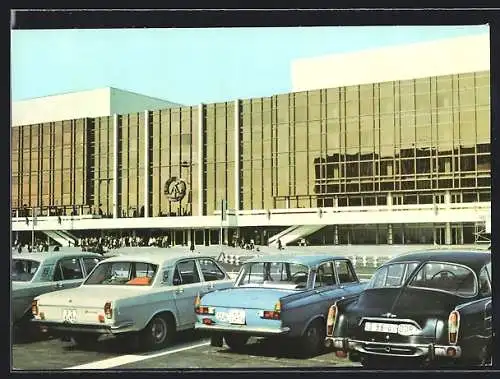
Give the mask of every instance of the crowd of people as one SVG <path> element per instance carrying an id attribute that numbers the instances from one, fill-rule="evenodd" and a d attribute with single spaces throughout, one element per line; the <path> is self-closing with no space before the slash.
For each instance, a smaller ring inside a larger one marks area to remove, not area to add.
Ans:
<path id="1" fill-rule="evenodd" d="M 129 236 L 115 237 L 111 236 L 97 237 L 93 237 L 78 239 L 76 246 L 80 246 L 83 251 L 95 251 L 101 253 L 114 249 L 125 247 L 170 247 L 169 243 L 169 239 L 166 235 L 162 237 L 155 237 L 153 236 L 148 239 L 140 236 Z"/>

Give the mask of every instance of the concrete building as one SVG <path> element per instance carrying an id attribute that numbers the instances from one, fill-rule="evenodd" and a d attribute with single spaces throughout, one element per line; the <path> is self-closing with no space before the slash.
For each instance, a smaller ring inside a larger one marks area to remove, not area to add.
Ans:
<path id="1" fill-rule="evenodd" d="M 223 241 L 230 241 L 236 237 L 259 242 L 291 244 L 304 236 L 312 243 L 333 244 L 454 244 L 473 243 L 488 228 L 491 199 L 490 103 L 489 54 L 489 45 L 473 42 L 478 61 L 466 63 L 454 56 L 442 65 L 431 64 L 435 54 L 444 51 L 458 52 L 456 39 L 410 47 L 404 46 L 357 54 L 363 64 L 354 67 L 353 54 L 294 62 L 292 73 L 295 88 L 303 91 L 261 98 L 245 99 L 213 104 L 155 109 L 144 106 L 139 111 L 95 117 L 90 115 L 57 122 L 40 120 L 15 126 L 12 131 L 12 187 L 13 231 L 41 230 L 62 241 L 95 229 L 117 232 L 169 233 L 173 242 L 219 243 L 219 228 L 224 228 Z M 321 72 L 324 58 L 333 69 Z M 221 217 L 222 204 L 229 209 Z M 39 216 L 34 221 L 32 207 Z"/>

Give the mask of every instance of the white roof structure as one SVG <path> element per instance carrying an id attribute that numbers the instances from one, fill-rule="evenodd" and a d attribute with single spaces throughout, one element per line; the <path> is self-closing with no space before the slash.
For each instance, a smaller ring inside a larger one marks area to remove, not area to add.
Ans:
<path id="1" fill-rule="evenodd" d="M 390 81 L 405 80 L 436 76 L 484 71 L 490 71 L 490 46 L 489 33 L 475 35 L 443 39 L 433 41 L 393 46 L 346 53 L 299 59 L 293 61 L 291 67 L 293 92 L 328 88 L 333 88 Z"/>
<path id="2" fill-rule="evenodd" d="M 123 114 L 181 106 L 180 104 L 174 103 L 169 101 L 111 87 L 107 87 L 97 89 L 54 95 L 18 101 L 12 102 L 12 126 L 26 125 L 90 117 L 89 118 L 108 116 L 115 114 Z"/>

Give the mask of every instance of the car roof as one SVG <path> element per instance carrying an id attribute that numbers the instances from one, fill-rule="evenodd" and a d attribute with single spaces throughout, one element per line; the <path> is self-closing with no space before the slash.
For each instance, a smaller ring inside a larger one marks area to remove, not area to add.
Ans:
<path id="1" fill-rule="evenodd" d="M 106 262 L 122 262 L 126 261 L 133 262 L 141 262 L 162 265 L 167 265 L 176 261 L 182 258 L 188 259 L 191 258 L 215 259 L 212 257 L 197 253 L 193 253 L 187 249 L 177 248 L 139 248 L 135 249 L 119 250 L 109 252 L 112 256 L 106 259 Z"/>
<path id="2" fill-rule="evenodd" d="M 91 252 L 77 251 L 55 251 L 57 252 L 52 251 L 52 252 L 23 253 L 16 253 L 12 254 L 12 259 L 20 259 L 31 260 L 40 262 L 49 261 L 55 261 L 63 257 L 100 257 L 100 255 L 96 253 Z"/>
<path id="3" fill-rule="evenodd" d="M 308 254 L 300 255 L 300 252 L 291 253 L 273 254 L 252 258 L 244 263 L 253 262 L 286 262 L 298 264 L 308 265 L 310 266 L 319 264 L 325 261 L 331 260 L 348 259 L 343 256 L 337 256 L 326 254 Z"/>
<path id="4" fill-rule="evenodd" d="M 465 265 L 477 271 L 481 269 L 483 266 L 491 261 L 491 251 L 468 249 L 443 249 L 441 250 L 423 250 L 401 255 L 392 259 L 384 264 L 385 265 L 398 262 L 409 261 L 425 262 L 426 261 L 441 261 Z"/>

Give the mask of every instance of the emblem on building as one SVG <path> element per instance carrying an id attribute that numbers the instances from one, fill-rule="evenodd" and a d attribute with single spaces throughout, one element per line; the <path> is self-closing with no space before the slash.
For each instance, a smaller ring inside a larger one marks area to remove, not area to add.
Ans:
<path id="1" fill-rule="evenodd" d="M 187 190 L 187 184 L 182 178 L 172 177 L 166 181 L 164 187 L 164 193 L 171 202 L 176 202 L 180 201 L 185 197 Z"/>

